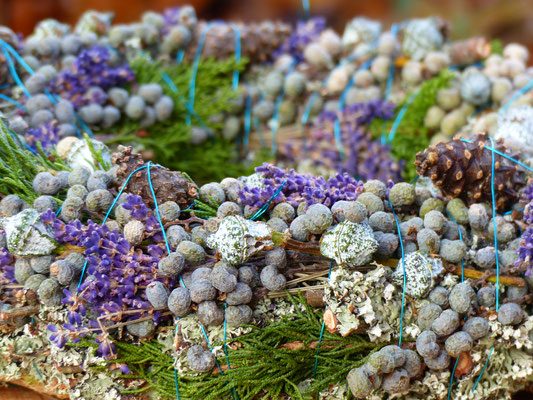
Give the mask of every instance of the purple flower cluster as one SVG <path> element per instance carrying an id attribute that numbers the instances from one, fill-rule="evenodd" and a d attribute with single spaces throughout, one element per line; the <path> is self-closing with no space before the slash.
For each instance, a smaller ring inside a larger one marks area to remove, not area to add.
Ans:
<path id="1" fill-rule="evenodd" d="M 24 137 L 29 146 L 37 150 L 37 143 L 40 143 L 44 151 L 47 151 L 57 144 L 60 138 L 59 135 L 59 128 L 56 120 L 45 124 L 41 124 L 35 128 L 30 128 L 27 132 Z"/>
<path id="2" fill-rule="evenodd" d="M 107 95 L 102 91 L 118 86 L 124 86 L 125 84 L 134 80 L 134 73 L 127 65 L 119 66 L 111 66 L 108 62 L 110 58 L 110 49 L 100 46 L 94 46 L 89 49 L 85 49 L 80 52 L 72 66 L 63 70 L 56 79 L 52 80 L 49 90 L 63 98 L 69 99 L 77 108 L 92 102 L 97 102 L 101 104 L 106 101 Z M 103 89 L 91 92 L 87 89 L 97 87 Z"/>
<path id="3" fill-rule="evenodd" d="M 526 268 L 525 275 L 530 277 L 533 272 L 533 184 L 532 184 L 526 188 L 524 192 L 524 198 L 529 201 L 524 210 L 523 220 L 528 226 L 526 230 L 522 234 L 520 247 L 517 249 L 518 259 L 515 264 L 518 267 L 522 266 Z"/>
<path id="4" fill-rule="evenodd" d="M 279 48 L 274 53 L 274 57 L 278 57 L 283 54 L 289 54 L 294 57 L 298 61 L 303 61 L 303 52 L 306 46 L 317 38 L 326 26 L 326 21 L 324 17 L 315 17 L 306 22 L 298 21 L 296 28 L 293 32 Z"/>
<path id="5" fill-rule="evenodd" d="M 376 118 L 387 120 L 394 116 L 394 107 L 393 103 L 375 100 L 370 102 L 354 104 L 343 109 L 340 113 L 330 112 L 325 112 L 321 114 L 305 145 L 302 153 L 314 160 L 316 165 L 322 165 L 363 180 L 378 179 L 384 181 L 391 180 L 395 182 L 402 181 L 402 172 L 405 161 L 395 161 L 390 154 L 390 147 L 379 140 L 373 140 L 370 134 L 365 130 L 366 126 Z M 344 158 L 339 152 L 335 135 L 335 121 L 339 117 L 340 127 L 340 136 L 344 152 Z M 286 156 L 290 159 L 292 154 L 295 154 L 292 143 L 286 149 Z"/>
<path id="6" fill-rule="evenodd" d="M 251 187 L 245 186 L 243 190 L 239 192 L 239 199 L 242 204 L 250 206 L 253 208 L 260 208 L 273 197 L 278 188 L 286 181 L 281 191 L 272 201 L 273 205 L 282 202 L 287 202 L 296 207 L 303 202 L 309 205 L 319 203 L 329 206 L 340 200 L 355 200 L 363 189 L 363 183 L 354 179 L 347 174 L 338 174 L 334 177 L 326 179 L 308 174 L 298 174 L 292 169 L 288 171 L 266 163 L 261 166 L 256 168 L 256 172 L 260 173 L 263 178 L 263 183 L 261 187 Z"/>
<path id="7" fill-rule="evenodd" d="M 132 212 L 132 217 L 143 221 L 146 225 L 147 236 L 151 238 L 152 244 L 143 249 L 133 247 L 118 231 L 111 231 L 106 225 L 100 226 L 90 220 L 84 225 L 78 220 L 66 223 L 56 218 L 53 212 L 49 211 L 42 215 L 42 220 L 53 226 L 55 239 L 61 244 L 85 248 L 84 253 L 87 263 L 83 282 L 75 295 L 70 290 L 64 290 L 63 304 L 67 305 L 69 323 L 54 331 L 54 341 L 59 345 L 64 344 L 68 337 L 90 333 L 98 334 L 97 339 L 99 346 L 98 353 L 106 357 L 113 354 L 113 345 L 102 326 L 112 323 L 137 320 L 148 315 L 152 316 L 156 323 L 161 319 L 160 311 L 155 311 L 146 298 L 145 292 L 142 288 L 157 280 L 165 282 L 169 287 L 173 287 L 175 283 L 173 279 L 163 279 L 158 275 L 157 264 L 165 252 L 157 219 L 152 215 L 139 196 L 129 195 L 124 203 L 124 207 Z M 89 327 L 81 327 L 87 306 L 94 315 L 99 315 L 98 319 L 89 322 Z"/>

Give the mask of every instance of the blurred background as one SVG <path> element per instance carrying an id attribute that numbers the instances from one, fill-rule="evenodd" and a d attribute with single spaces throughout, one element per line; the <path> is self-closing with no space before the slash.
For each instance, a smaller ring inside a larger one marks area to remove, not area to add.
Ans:
<path id="1" fill-rule="evenodd" d="M 342 32 L 346 22 L 355 16 L 362 15 L 381 20 L 386 24 L 408 18 L 437 15 L 449 21 L 452 27 L 452 38 L 468 37 L 475 35 L 483 35 L 489 38 L 499 38 L 504 42 L 519 41 L 533 50 L 533 1 L 529 0 L 373 0 L 369 1 L 353 0 L 309 0 L 312 15 L 322 15 L 326 17 L 329 24 Z M 141 14 L 146 10 L 161 11 L 168 7 L 189 4 L 195 7 L 199 18 L 252 21 L 267 19 L 280 19 L 286 21 L 294 21 L 303 15 L 302 0 L 191 0 L 187 1 L 173 0 L 0 0 L 0 24 L 8 26 L 18 33 L 29 34 L 37 22 L 46 18 L 54 18 L 72 25 L 85 10 L 114 11 L 116 23 L 138 20 Z"/>

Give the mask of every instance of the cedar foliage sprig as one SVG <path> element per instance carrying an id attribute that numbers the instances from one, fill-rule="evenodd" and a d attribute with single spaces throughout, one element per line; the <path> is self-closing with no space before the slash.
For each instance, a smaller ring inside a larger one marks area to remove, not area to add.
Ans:
<path id="1" fill-rule="evenodd" d="M 136 75 L 136 84 L 159 83 L 163 89 L 164 94 L 170 96 L 174 102 L 174 111 L 168 120 L 158 122 L 151 127 L 145 128 L 147 135 L 137 135 L 142 128 L 138 122 L 125 118 L 112 130 L 120 133 L 106 143 L 120 143 L 133 142 L 153 152 L 156 161 L 174 170 L 187 171 L 201 182 L 220 180 L 228 176 L 238 176 L 253 172 L 253 167 L 261 163 L 262 159 L 250 165 L 241 162 L 236 143 L 223 138 L 220 132 L 223 126 L 223 122 L 215 121 L 212 117 L 230 110 L 234 98 L 238 94 L 231 88 L 233 70 L 243 71 L 247 63 L 246 58 L 237 63 L 234 59 L 220 61 L 213 59 L 202 59 L 198 65 L 196 80 L 194 112 L 191 125 L 203 126 L 203 124 L 213 132 L 213 136 L 201 145 L 192 145 L 189 141 L 192 126 L 186 126 L 187 106 L 189 94 L 189 84 L 193 71 L 191 64 L 179 64 L 167 65 L 159 61 L 154 61 L 144 58 L 139 58 L 131 62 L 130 66 Z M 166 74 L 178 90 L 173 91 L 171 86 L 163 79 Z"/>
<path id="2" fill-rule="evenodd" d="M 231 369 L 221 374 L 206 373 L 198 375 L 178 374 L 178 385 L 180 398 L 185 399 L 211 400 L 232 398 L 231 392 L 234 388 L 241 400 L 249 400 L 257 398 L 268 399 L 311 399 L 312 395 L 324 390 L 329 386 L 343 381 L 350 369 L 362 365 L 370 354 L 385 345 L 369 342 L 365 336 L 353 335 L 345 337 L 325 331 L 323 337 L 317 366 L 316 377 L 310 390 L 302 393 L 297 385 L 303 380 L 312 378 L 317 353 L 316 344 L 320 336 L 323 313 L 310 307 L 302 296 L 295 297 L 288 295 L 296 311 L 263 327 L 251 326 L 251 332 L 228 340 L 228 356 L 219 358 L 219 363 L 224 366 L 229 359 Z M 164 353 L 162 344 L 154 341 L 135 344 L 115 342 L 118 358 L 108 363 L 125 363 L 131 372 L 120 377 L 124 380 L 143 380 L 140 386 L 123 388 L 122 393 L 137 393 L 154 390 L 163 398 L 168 399 L 176 398 L 174 360 L 169 354 Z"/>
<path id="3" fill-rule="evenodd" d="M 53 173 L 57 171 L 69 170 L 69 168 L 57 155 L 54 149 L 46 155 L 39 142 L 37 145 L 37 155 L 24 148 L 19 139 L 9 132 L 3 120 L 0 119 L 0 193 L 5 194 L 15 194 L 27 202 L 31 203 L 40 195 L 34 191 L 32 183 L 36 174 L 42 171 L 49 171 Z M 61 200 L 55 199 L 60 202 Z"/>

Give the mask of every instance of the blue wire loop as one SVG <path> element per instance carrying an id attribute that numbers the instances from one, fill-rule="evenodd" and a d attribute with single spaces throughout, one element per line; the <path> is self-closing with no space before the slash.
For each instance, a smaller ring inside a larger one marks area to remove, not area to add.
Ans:
<path id="1" fill-rule="evenodd" d="M 334 135 L 335 139 L 341 159 L 345 159 L 345 155 L 342 142 L 341 128 L 341 124 L 340 120 L 339 115 L 337 115 L 334 124 Z M 352 87 L 354 82 L 353 75 L 350 78 L 339 99 L 338 108 L 339 114 L 344 107 L 347 94 Z M 365 70 L 369 68 L 373 60 L 373 57 L 359 67 L 358 70 Z"/>
<path id="2" fill-rule="evenodd" d="M 391 209 L 394 216 L 398 234 L 401 251 L 401 258 L 403 273 L 403 283 L 402 294 L 401 315 L 400 328 L 399 341 L 399 345 L 401 348 L 402 339 L 403 325 L 403 321 L 405 301 L 406 288 L 407 282 L 405 270 L 405 256 L 403 244 L 399 222 L 397 216 L 391 203 L 388 199 L 387 201 Z"/>
<path id="3" fill-rule="evenodd" d="M 395 136 L 397 130 L 402 120 L 406 113 L 408 108 L 419 93 L 419 89 L 412 94 L 404 105 L 399 112 L 395 119 L 390 131 L 387 139 L 387 143 L 391 143 L 393 140 Z"/>
<path id="4" fill-rule="evenodd" d="M 317 346 L 317 350 L 316 352 L 314 368 L 313 373 L 313 378 L 316 378 L 317 367 L 318 363 L 318 357 L 320 349 L 321 342 L 323 337 L 325 326 L 325 319 L 323 319 L 323 321 L 320 334 L 319 339 Z M 329 285 L 333 265 L 335 260 L 331 260 L 328 275 L 328 283 Z M 327 309 L 327 305 L 326 304 L 325 310 Z"/>
<path id="5" fill-rule="evenodd" d="M 287 182 L 287 180 L 284 180 L 284 181 L 281 185 L 266 203 L 249 219 L 253 221 L 256 220 L 263 214 L 267 211 L 270 206 L 270 205 L 275 198 L 280 194 L 283 188 Z"/>
<path id="6" fill-rule="evenodd" d="M 524 86 L 513 95 L 501 108 L 498 114 L 502 114 L 507 111 L 512 104 L 513 103 L 523 95 L 529 91 L 533 88 L 533 79 L 532 79 Z"/>
<path id="7" fill-rule="evenodd" d="M 243 142 L 244 150 L 247 152 L 249 148 L 249 139 L 251 130 L 252 110 L 252 101 L 251 96 L 247 90 L 245 100 L 245 104 L 244 127 Z"/>
<path id="8" fill-rule="evenodd" d="M 450 379 L 448 394 L 447 400 L 450 400 L 453 383 L 454 373 L 458 364 L 459 360 L 459 357 L 457 357 Z M 459 225 L 451 214 L 446 210 L 446 213 L 450 219 L 454 222 L 457 227 L 458 231 L 459 239 L 463 243 L 463 239 L 461 230 Z M 461 260 L 461 282 L 464 282 L 464 256 Z"/>
<path id="9" fill-rule="evenodd" d="M 272 119 L 271 131 L 272 139 L 272 152 L 275 156 L 277 153 L 277 133 L 279 126 L 279 110 L 282 102 L 285 95 L 285 90 L 283 86 L 276 100 L 275 107 Z M 284 82 L 287 77 L 293 70 L 296 65 L 296 61 L 293 61 L 286 72 L 283 78 Z"/>
<path id="10" fill-rule="evenodd" d="M 189 85 L 189 102 L 190 109 L 194 109 L 195 95 L 195 90 L 197 74 L 201 55 L 207 34 L 210 29 L 221 24 L 222 23 L 216 21 L 208 23 L 203 32 L 197 47 L 193 64 L 192 73 Z M 234 32 L 236 41 L 235 56 L 237 62 L 240 61 L 241 46 L 240 39 L 240 32 L 236 25 L 232 24 L 232 28 Z M 232 82 L 234 90 L 238 87 L 239 73 L 236 69 L 233 75 L 233 82 Z M 186 117 L 186 124 L 191 125 L 191 113 L 188 107 L 189 112 Z"/>
<path id="11" fill-rule="evenodd" d="M 492 346 L 490 350 L 489 354 L 483 368 L 474 385 L 472 389 L 472 392 L 474 392 L 487 366 L 494 349 L 494 346 Z"/>

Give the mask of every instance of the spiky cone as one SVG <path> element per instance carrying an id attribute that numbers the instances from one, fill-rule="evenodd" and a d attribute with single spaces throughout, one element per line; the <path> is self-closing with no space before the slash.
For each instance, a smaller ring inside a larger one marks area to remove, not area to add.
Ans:
<path id="1" fill-rule="evenodd" d="M 197 194 L 197 188 L 192 182 L 179 172 L 170 170 L 160 166 L 154 166 L 150 168 L 150 174 L 151 182 L 158 204 L 161 204 L 167 201 L 173 201 L 184 208 L 188 207 L 194 200 Z M 118 166 L 116 173 L 119 187 L 121 187 L 132 172 L 146 164 L 141 155 L 137 153 L 132 153 L 132 147 L 119 146 L 117 152 L 112 155 L 112 162 Z M 150 187 L 148 183 L 148 176 L 147 167 L 132 175 L 125 190 L 130 193 L 140 195 L 145 203 L 150 207 L 154 207 L 154 203 Z"/>
<path id="2" fill-rule="evenodd" d="M 468 143 L 457 137 L 446 143 L 441 143 L 431 146 L 424 151 L 417 153 L 415 163 L 418 175 L 427 177 L 449 198 L 460 198 L 469 204 L 480 202 L 487 202 L 492 203 L 491 187 L 492 163 L 492 151 L 486 148 L 492 146 L 487 134 L 478 134 Z M 495 201 L 497 209 L 502 210 L 519 199 L 518 190 L 524 186 L 526 181 L 523 173 L 518 165 L 494 152 L 494 167 L 495 171 L 494 182 Z M 495 149 L 517 160 L 519 155 L 509 153 L 504 145 L 502 140 L 494 141 Z"/>
<path id="3" fill-rule="evenodd" d="M 263 21 L 265 22 L 248 24 L 238 23 L 235 24 L 240 32 L 241 50 L 241 57 L 246 57 L 253 63 L 271 60 L 273 52 L 280 47 L 280 46 L 291 33 L 290 25 L 281 22 Z M 218 59 L 226 59 L 235 55 L 235 33 L 231 24 L 221 23 L 210 28 L 206 35 L 201 55 L 206 58 L 210 57 L 214 57 Z M 185 57 L 191 60 L 195 57 L 196 51 L 201 40 L 204 35 L 207 24 L 206 22 L 201 22 L 195 27 L 192 40 L 187 46 L 185 53 Z"/>

